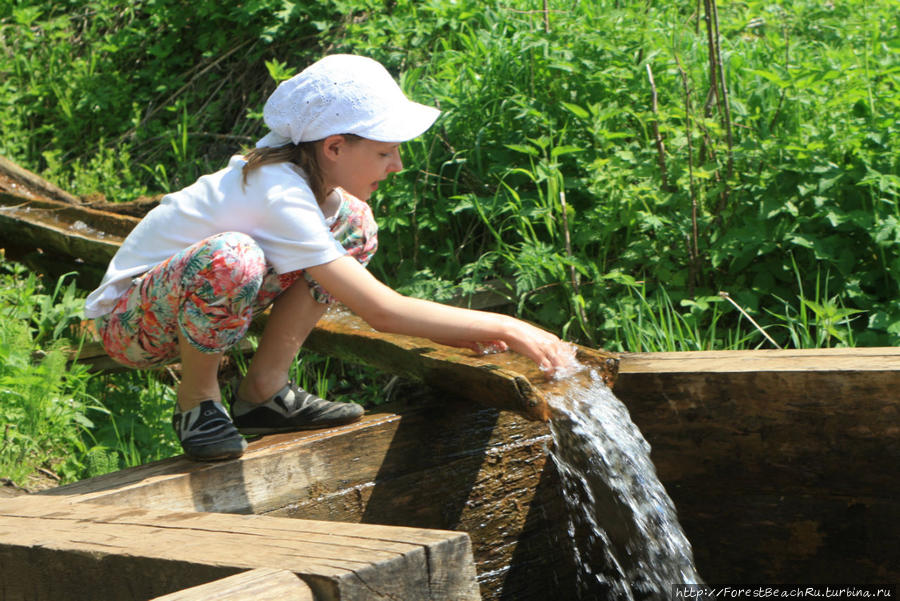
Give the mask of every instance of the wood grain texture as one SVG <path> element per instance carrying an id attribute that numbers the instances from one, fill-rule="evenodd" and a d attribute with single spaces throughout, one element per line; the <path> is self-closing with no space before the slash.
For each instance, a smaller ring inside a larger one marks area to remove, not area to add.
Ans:
<path id="1" fill-rule="evenodd" d="M 368 365 L 416 381 L 464 400 L 477 402 L 497 409 L 513 411 L 529 419 L 547 421 L 552 413 L 546 400 L 549 394 L 563 394 L 573 379 L 548 380 L 533 361 L 513 352 L 479 355 L 470 350 L 449 347 L 421 338 L 377 332 L 356 316 L 343 309 L 337 308 L 329 311 L 317 324 L 304 345 L 305 349 L 354 363 Z M 587 367 L 597 371 L 609 386 L 615 381 L 618 365 L 618 356 L 604 351 L 575 346 L 577 359 Z M 89 342 L 82 347 L 74 360 L 89 365 L 94 371 L 118 371 L 123 367 L 110 359 L 99 342 Z M 264 326 L 267 314 L 256 317 L 253 327 L 260 331 Z"/>
<path id="2" fill-rule="evenodd" d="M 409 406 L 395 406 L 400 412 L 367 415 L 361 423 L 325 431 L 272 436 L 253 442 L 242 460 L 207 465 L 171 459 L 48 491 L 48 495 L 67 495 L 81 501 L 176 511 L 228 511 L 320 520 L 458 530 L 469 533 L 482 596 L 487 599 L 543 600 L 559 591 L 572 593 L 575 566 L 557 549 L 565 536 L 565 511 L 559 492 L 557 475 L 545 453 L 550 440 L 548 425 L 475 404 L 428 396 Z M 431 565 L 431 579 L 452 588 L 460 574 L 456 566 L 436 555 Z M 460 548 L 445 556 L 467 552 Z"/>
<path id="3" fill-rule="evenodd" d="M 514 411 L 529 419 L 546 421 L 551 417 L 546 394 L 559 391 L 568 385 L 568 381 L 548 381 L 533 361 L 515 353 L 478 355 L 471 351 L 442 345 L 423 338 L 395 335 L 375 331 L 358 317 L 346 311 L 328 312 L 319 322 L 305 343 L 305 348 L 351 362 L 369 365 L 420 382 L 453 395 L 504 410 Z M 578 360 L 599 372 L 610 386 L 614 382 L 617 367 L 617 355 L 576 345 Z"/>
<path id="4" fill-rule="evenodd" d="M 0 231 L 6 239 L 17 246 L 39 247 L 45 251 L 74 259 L 79 259 L 90 265 L 106 265 L 118 249 L 123 239 L 137 223 L 138 219 L 69 204 L 65 202 L 47 199 L 31 199 L 0 191 Z"/>
<path id="5" fill-rule="evenodd" d="M 892 582 L 900 579 L 900 547 L 890 542 L 900 537 L 900 348 L 622 354 L 614 392 L 627 405 L 633 419 L 653 448 L 652 457 L 661 479 L 679 509 L 682 524 L 693 543 L 700 573 L 713 582 Z"/>
<path id="6" fill-rule="evenodd" d="M 11 599 L 147 599 L 259 567 L 277 567 L 301 576 L 320 600 L 362 600 L 375 598 L 478 599 L 468 538 L 462 533 L 394 527 L 285 519 L 274 517 L 160 511 L 72 502 L 66 499 L 30 496 L 0 502 L 0 598 Z M 451 583 L 431 579 L 432 564 L 451 564 L 459 574 Z"/>
<path id="7" fill-rule="evenodd" d="M 77 205 L 82 201 L 77 197 L 61 189 L 50 182 L 0 155 L 0 175 L 5 180 L 14 185 L 0 184 L 0 190 L 18 194 L 30 198 L 42 197 Z"/>
<path id="8" fill-rule="evenodd" d="M 311 588 L 297 576 L 289 571 L 271 568 L 258 568 L 246 572 L 166 595 L 154 598 L 153 601 L 316 601 Z"/>

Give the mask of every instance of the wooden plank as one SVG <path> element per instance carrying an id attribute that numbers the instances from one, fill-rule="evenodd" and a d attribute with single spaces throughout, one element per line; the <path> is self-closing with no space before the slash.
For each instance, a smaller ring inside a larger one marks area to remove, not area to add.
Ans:
<path id="1" fill-rule="evenodd" d="M 471 403 L 419 396 L 400 408 L 402 413 L 385 412 L 366 415 L 362 422 L 327 431 L 272 435 L 253 442 L 242 460 L 217 464 L 199 464 L 176 458 L 104 476 L 45 492 L 51 495 L 69 495 L 81 501 L 175 511 L 206 511 L 253 512 L 282 517 L 460 530 L 469 534 L 483 598 L 539 601 L 558 593 L 563 598 L 574 598 L 574 564 L 556 549 L 565 533 L 565 511 L 556 474 L 545 453 L 550 440 L 548 425 Z M 435 559 L 431 566 L 433 580 L 450 582 L 458 576 L 455 565 Z"/>
<path id="2" fill-rule="evenodd" d="M 796 353 L 805 361 L 820 353 L 830 364 L 830 370 L 787 368 L 767 352 L 768 369 L 747 369 L 756 352 L 727 356 L 640 357 L 645 361 L 659 359 L 653 371 L 624 357 L 614 391 L 628 405 L 631 415 L 653 447 L 653 458 L 693 543 L 700 573 L 712 582 L 789 582 L 796 573 L 826 583 L 829 573 L 874 582 L 897 575 L 898 551 L 887 543 L 900 536 L 900 467 L 898 370 L 868 370 L 869 359 L 893 356 L 895 349 Z M 251 445 L 247 463 L 237 466 L 191 466 L 184 462 L 165 463 L 60 489 L 59 493 L 80 492 L 99 502 L 141 505 L 152 503 L 194 509 L 266 512 L 273 515 L 460 529 L 469 532 L 485 599 L 567 598 L 572 573 L 557 548 L 566 535 L 556 478 L 542 448 L 551 442 L 546 425 L 466 403 L 437 399 L 390 413 L 368 415 L 362 423 L 326 432 L 268 437 Z M 691 371 L 713 359 L 720 365 L 706 372 Z"/>
<path id="3" fill-rule="evenodd" d="M 468 539 L 464 533 L 277 518 L 184 512 L 179 513 L 72 502 L 61 498 L 29 496 L 0 502 L 0 599 L 94 599 L 146 599 L 258 567 L 278 567 L 299 575 L 314 591 L 316 600 L 345 601 L 377 598 L 438 599 L 479 599 Z M 431 570 L 436 558 L 454 565 L 458 575 L 451 580 L 434 580 Z M 138 581 L 131 578 L 136 572 L 143 575 Z M 110 563 L 124 571 L 110 570 Z"/>
<path id="4" fill-rule="evenodd" d="M 622 354 L 614 392 L 628 406 L 631 416 L 653 448 L 652 456 L 660 477 L 680 511 L 702 575 L 712 582 L 833 582 L 854 573 L 858 582 L 894 581 L 900 578 L 900 549 L 885 547 L 884 541 L 900 539 L 900 387 L 900 348 Z"/>
<path id="5" fill-rule="evenodd" d="M 377 332 L 358 317 L 345 310 L 331 311 L 321 319 L 304 344 L 305 348 L 352 362 L 366 364 L 428 385 L 453 395 L 504 410 L 514 411 L 529 419 L 547 421 L 551 413 L 547 400 L 547 394 L 560 394 L 571 384 L 571 380 L 548 381 L 533 361 L 513 352 L 479 355 L 471 351 L 442 345 L 426 339 Z M 598 371 L 610 386 L 614 381 L 618 363 L 616 354 L 575 345 L 577 358 L 583 364 Z"/>
<path id="6" fill-rule="evenodd" d="M 212 599 L 219 601 L 315 601 L 312 589 L 293 573 L 285 570 L 270 568 L 258 568 L 246 572 L 156 598 L 151 601 L 208 601 Z"/>
<path id="7" fill-rule="evenodd" d="M 792 372 L 797 371 L 830 372 L 885 371 L 900 371 L 900 349 L 891 347 L 869 347 L 863 348 L 801 349 L 779 350 L 670 352 L 656 353 L 624 353 L 619 355 L 621 372 L 632 374 L 692 373 Z"/>
<path id="8" fill-rule="evenodd" d="M 688 490 L 671 485 L 669 490 L 678 507 L 681 522 L 693 544 L 697 564 L 707 581 L 752 584 L 767 582 L 822 584 L 865 583 L 895 583 L 900 581 L 900 553 L 898 547 L 900 513 L 896 496 L 888 498 L 897 491 L 861 491 L 853 496 L 830 494 L 826 482 L 818 488 L 804 492 L 785 490 L 754 490 L 742 487 L 728 490 L 716 486 L 700 497 L 696 488 Z"/>
<path id="9" fill-rule="evenodd" d="M 243 513 L 262 513 L 294 503 L 309 488 L 326 492 L 345 483 L 369 482 L 380 467 L 390 447 L 391 438 L 404 417 L 388 410 L 370 413 L 354 424 L 328 429 L 273 435 L 252 442 L 240 460 L 211 463 L 192 462 L 182 456 L 112 473 L 41 492 L 48 495 L 77 495 L 81 501 L 180 511 Z"/>

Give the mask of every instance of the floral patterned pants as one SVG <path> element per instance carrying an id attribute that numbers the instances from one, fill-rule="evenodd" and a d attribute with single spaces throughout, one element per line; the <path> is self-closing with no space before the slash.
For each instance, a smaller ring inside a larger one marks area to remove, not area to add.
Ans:
<path id="1" fill-rule="evenodd" d="M 203 352 L 223 352 L 238 342 L 245 335 L 254 316 L 274 301 L 276 297 L 302 277 L 306 279 L 313 297 L 320 303 L 329 303 L 335 300 L 302 270 L 277 275 L 267 263 L 261 248 L 250 236 L 237 232 L 224 232 L 196 243 L 141 275 L 119 299 L 111 312 L 95 319 L 105 349 L 114 360 L 131 367 L 146 368 L 161 365 L 177 357 L 179 332 L 194 347 Z M 351 256 L 366 266 L 377 249 L 377 226 L 367 204 L 346 193 L 330 230 Z"/>

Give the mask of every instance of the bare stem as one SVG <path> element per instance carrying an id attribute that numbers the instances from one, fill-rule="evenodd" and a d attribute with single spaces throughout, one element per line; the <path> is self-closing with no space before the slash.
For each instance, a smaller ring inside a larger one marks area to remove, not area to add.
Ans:
<path id="1" fill-rule="evenodd" d="M 559 178 L 559 197 L 561 208 L 564 236 L 564 242 L 567 257 L 571 259 L 573 255 L 567 213 L 567 205 L 563 179 L 561 175 Z M 580 278 L 574 266 L 570 264 L 569 266 L 570 278 L 573 291 L 576 295 L 580 295 Z M 579 317 L 583 332 L 590 338 L 590 334 L 587 327 L 587 318 L 583 308 L 580 304 L 576 303 L 575 307 Z"/>
<path id="2" fill-rule="evenodd" d="M 725 183 L 720 201 L 719 214 L 725 208 L 730 192 L 729 186 L 733 176 L 734 167 L 733 152 L 733 139 L 732 126 L 727 88 L 721 54 L 720 35 L 716 0 L 708 0 L 711 11 L 716 64 L 721 92 L 722 117 L 724 121 L 728 153 Z"/>
<path id="3" fill-rule="evenodd" d="M 768 129 L 771 133 L 772 128 L 773 129 L 782 109 L 786 94 L 786 88 L 782 88 L 779 99 L 778 104 L 770 121 Z M 789 64 L 789 58 L 790 42 L 789 29 L 787 25 L 785 25 L 783 31 L 785 47 L 785 69 L 787 73 L 790 69 Z"/>
<path id="4" fill-rule="evenodd" d="M 708 48 L 709 68 L 709 80 L 710 90 L 705 107 L 705 116 L 708 117 L 712 114 L 712 104 L 720 104 L 720 98 L 718 90 L 717 64 L 715 52 L 715 44 L 714 40 L 712 15 L 711 0 L 704 0 L 705 11 L 704 12 L 704 19 L 706 24 Z"/>
<path id="5" fill-rule="evenodd" d="M 691 202 L 692 242 L 690 250 L 691 268 L 691 275 L 690 282 L 693 287 L 699 266 L 699 244 L 698 221 L 698 205 L 693 164 L 692 125 L 692 107 L 690 90 L 687 75 L 676 52 L 674 56 L 677 64 L 683 85 L 685 109 L 685 133 L 688 145 L 689 186 Z"/>
<path id="6" fill-rule="evenodd" d="M 701 7 L 703 0 L 697 0 L 696 16 L 695 25 L 695 34 L 699 35 L 699 31 L 700 23 Z"/>
<path id="7" fill-rule="evenodd" d="M 671 191 L 668 181 L 665 157 L 665 147 L 659 129 L 658 106 L 658 97 L 651 66 L 648 62 L 646 68 L 651 89 L 652 94 L 651 99 L 651 108 L 655 119 L 651 123 L 657 151 L 657 158 L 661 174 L 662 184 L 663 189 L 667 191 Z"/>

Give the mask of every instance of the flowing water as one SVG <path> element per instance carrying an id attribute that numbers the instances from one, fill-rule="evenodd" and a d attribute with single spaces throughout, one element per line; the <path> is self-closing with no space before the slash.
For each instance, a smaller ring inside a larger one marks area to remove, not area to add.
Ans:
<path id="1" fill-rule="evenodd" d="M 568 509 L 568 533 L 578 572 L 578 587 L 581 600 L 612 600 L 617 601 L 666 600 L 671 598 L 672 584 L 701 584 L 693 562 L 692 548 L 677 520 L 674 505 L 659 480 L 649 456 L 650 447 L 630 418 L 627 408 L 612 393 L 595 372 L 581 379 L 587 384 L 573 384 L 564 396 L 551 396 L 549 400 L 555 412 L 551 422 L 554 444 L 550 454 L 559 472 Z"/>

